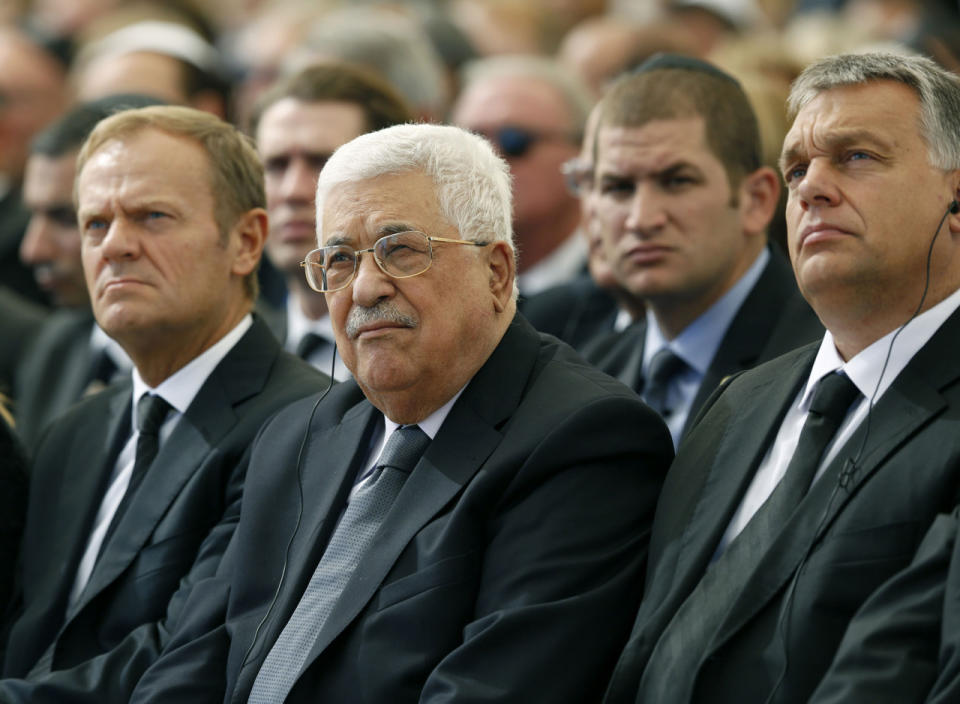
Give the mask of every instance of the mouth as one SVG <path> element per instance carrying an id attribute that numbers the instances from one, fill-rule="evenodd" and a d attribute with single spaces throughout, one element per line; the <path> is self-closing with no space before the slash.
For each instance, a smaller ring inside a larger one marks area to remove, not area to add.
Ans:
<path id="1" fill-rule="evenodd" d="M 358 339 L 363 338 L 368 339 L 383 336 L 395 330 L 399 330 L 410 329 L 410 326 L 404 325 L 389 321 L 382 321 L 384 322 L 366 324 L 358 328 L 350 335 L 350 339 Z"/>
<path id="2" fill-rule="evenodd" d="M 852 235 L 850 231 L 830 223 L 818 223 L 806 227 L 802 230 L 798 242 L 798 248 L 839 237 L 848 237 Z"/>
<path id="3" fill-rule="evenodd" d="M 312 243 L 316 243 L 316 235 L 315 224 L 313 220 L 297 219 L 293 219 L 281 223 L 273 229 L 272 234 L 278 242 L 287 243 L 302 243 L 308 241 Z"/>
<path id="4" fill-rule="evenodd" d="M 621 257 L 626 261 L 641 265 L 649 265 L 657 263 L 663 260 L 669 253 L 672 250 L 667 246 L 655 244 L 643 244 L 631 248 Z"/>

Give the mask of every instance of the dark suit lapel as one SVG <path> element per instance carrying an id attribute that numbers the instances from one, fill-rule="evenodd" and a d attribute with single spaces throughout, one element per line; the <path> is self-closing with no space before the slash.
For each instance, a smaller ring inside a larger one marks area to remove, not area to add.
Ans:
<path id="1" fill-rule="evenodd" d="M 522 317 L 517 316 L 491 357 L 470 382 L 404 486 L 387 516 L 373 545 L 363 557 L 323 627 L 301 672 L 339 635 L 368 603 L 408 543 L 470 480 L 498 445 L 502 437 L 496 428 L 516 409 L 540 347 L 538 335 Z"/>
<path id="2" fill-rule="evenodd" d="M 689 505 L 671 506 L 680 517 L 689 515 L 678 556 L 675 584 L 696 584 L 702 576 L 778 429 L 783 417 L 808 375 L 815 349 L 806 354 L 795 356 L 786 369 L 777 366 L 761 377 L 757 375 L 750 376 L 751 385 L 738 390 L 734 398 L 724 395 L 712 406 L 710 426 L 723 428 L 723 434 L 716 443 L 707 443 L 700 439 L 692 444 L 711 452 L 710 444 L 716 448 L 712 461 L 706 460 L 708 469 L 703 484 L 688 496 L 696 502 L 691 516 Z M 701 460 L 694 458 L 693 465 Z"/>
<path id="3" fill-rule="evenodd" d="M 706 373 L 689 412 L 683 433 L 688 431 L 700 408 L 726 376 L 755 366 L 760 360 L 771 334 L 784 312 L 784 304 L 794 290 L 792 286 L 793 274 L 780 255 L 771 251 L 771 256 L 761 275 L 732 320 Z"/>
<path id="4" fill-rule="evenodd" d="M 75 434 L 76 442 L 68 449 L 72 457 L 92 458 L 89 463 L 71 467 L 63 476 L 58 498 L 58 515 L 63 523 L 61 534 L 69 538 L 62 543 L 62 554 L 48 557 L 55 564 L 64 565 L 63 579 L 48 582 L 45 586 L 51 593 L 36 600 L 57 603 L 69 593 L 80 561 L 86 548 L 95 515 L 98 510 L 118 453 L 129 436 L 131 428 L 130 412 L 131 400 L 129 387 L 125 386 L 112 393 L 106 404 L 106 416 L 96 413 L 88 414 L 83 428 Z"/>
<path id="5" fill-rule="evenodd" d="M 225 435 L 233 429 L 239 419 L 235 407 L 262 390 L 279 347 L 262 322 L 255 320 L 254 324 L 207 378 L 184 415 L 177 420 L 169 437 L 164 441 L 154 462 L 117 526 L 96 565 L 76 610 L 80 610 L 129 566 L 153 533 L 156 527 L 187 482 Z"/>
<path id="6" fill-rule="evenodd" d="M 852 469 L 849 460 L 857 455 L 867 429 L 864 421 L 817 481 L 765 556 L 728 616 L 715 641 L 716 648 L 738 630 L 780 591 L 796 571 L 815 541 L 821 537 L 844 508 L 885 461 L 948 406 L 939 390 L 960 378 L 960 371 L 951 352 L 960 333 L 960 313 L 955 313 L 905 368 L 873 409 L 865 450 Z"/>

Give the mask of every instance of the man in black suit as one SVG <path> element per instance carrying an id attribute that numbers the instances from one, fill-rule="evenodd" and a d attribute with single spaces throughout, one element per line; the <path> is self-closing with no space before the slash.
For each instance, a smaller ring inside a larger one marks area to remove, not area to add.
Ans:
<path id="1" fill-rule="evenodd" d="M 233 127 L 208 114 L 182 107 L 150 107 L 118 113 L 97 125 L 78 157 L 77 195 L 84 271 L 97 322 L 126 349 L 134 364 L 132 381 L 85 400 L 48 428 L 40 440 L 31 475 L 30 499 L 22 553 L 22 608 L 8 639 L 3 673 L 11 679 L 0 682 L 0 701 L 125 701 L 138 677 L 160 650 L 190 585 L 213 574 L 235 524 L 250 442 L 265 419 L 286 404 L 326 386 L 328 379 L 281 349 L 264 324 L 249 313 L 256 294 L 256 271 L 267 229 L 262 166 L 250 142 Z"/>
<path id="2" fill-rule="evenodd" d="M 265 186 L 271 230 L 265 246 L 266 255 L 283 277 L 287 290 L 287 299 L 283 309 L 273 309 L 268 323 L 287 350 L 296 354 L 323 371 L 331 371 L 334 354 L 333 330 L 324 299 L 308 287 L 300 264 L 316 244 L 315 209 L 314 198 L 319 172 L 333 151 L 342 144 L 364 133 L 413 120 L 412 114 L 402 99 L 384 80 L 350 64 L 329 63 L 309 67 L 274 84 L 259 100 L 251 120 L 251 127 L 265 167 Z M 341 362 L 334 370 L 338 380 L 350 375 Z"/>
<path id="3" fill-rule="evenodd" d="M 320 174 L 317 198 L 321 247 L 308 257 L 310 282 L 326 294 L 340 351 L 355 379 L 335 386 L 326 398 L 295 403 L 266 426 L 254 446 L 240 525 L 217 576 L 192 592 L 180 628 L 164 655 L 141 681 L 132 701 L 348 701 L 352 702 L 505 701 L 585 702 L 600 696 L 640 595 L 648 522 L 672 448 L 662 422 L 626 388 L 581 361 L 568 346 L 538 333 L 515 311 L 515 263 L 510 231 L 510 194 L 507 168 L 482 138 L 455 127 L 406 124 L 361 136 L 336 151 Z M 382 512 L 360 549 L 347 550 L 362 505 L 388 475 L 393 442 L 407 432 L 420 436 L 422 456 L 405 464 L 405 483 L 384 500 Z"/>
<path id="4" fill-rule="evenodd" d="M 886 54 L 829 57 L 808 67 L 793 86 L 789 103 L 793 122 L 782 149 L 781 166 L 789 190 L 786 213 L 791 261 L 801 291 L 828 328 L 822 342 L 805 347 L 728 380 L 706 405 L 682 445 L 658 503 L 644 601 L 608 692 L 607 702 L 806 702 L 827 668 L 854 613 L 881 583 L 907 564 L 932 520 L 957 505 L 960 480 L 960 373 L 955 354 L 960 335 L 960 133 L 960 79 L 923 58 Z"/>
<path id="5" fill-rule="evenodd" d="M 761 164 L 758 124 L 743 89 L 732 77 L 707 63 L 684 57 L 660 54 L 614 84 L 601 101 L 593 189 L 607 259 L 617 280 L 628 292 L 646 304 L 646 316 L 623 331 L 605 336 L 582 348 L 587 359 L 636 389 L 664 418 L 678 444 L 699 409 L 723 378 L 820 337 L 824 329 L 797 291 L 786 261 L 776 249 L 767 246 L 766 231 L 778 202 L 779 182 L 774 170 Z"/>
<path id="6" fill-rule="evenodd" d="M 909 704 L 913 703 L 949 704 L 960 700 L 960 632 L 958 625 L 960 614 L 960 511 L 960 507 L 949 514 L 941 514 L 935 518 L 909 566 L 895 575 L 871 595 L 850 623 L 833 663 L 810 700 L 815 704 L 838 704 L 842 702 L 869 702 L 873 704 Z"/>

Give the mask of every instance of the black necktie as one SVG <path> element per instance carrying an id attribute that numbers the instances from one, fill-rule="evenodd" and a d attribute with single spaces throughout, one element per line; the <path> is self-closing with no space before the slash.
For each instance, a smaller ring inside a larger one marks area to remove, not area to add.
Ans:
<path id="1" fill-rule="evenodd" d="M 262 664 L 248 699 L 249 704 L 264 704 L 283 701 L 294 684 L 322 627 L 373 539 L 405 481 L 430 442 L 429 437 L 416 425 L 398 427 L 390 437 L 373 472 L 358 484 L 296 608 Z"/>
<path id="2" fill-rule="evenodd" d="M 689 699 L 695 671 L 732 605 L 753 575 L 764 556 L 805 496 L 815 476 L 823 454 L 859 393 L 855 385 L 844 375 L 834 372 L 820 380 L 811 400 L 810 409 L 796 448 L 784 476 L 764 503 L 726 549 L 709 567 L 697 585 L 678 610 L 656 644 L 642 676 L 638 701 L 679 701 Z"/>
<path id="3" fill-rule="evenodd" d="M 317 351 L 329 343 L 324 337 L 312 332 L 308 332 L 301 338 L 296 347 L 295 354 L 303 360 L 308 360 Z"/>
<path id="4" fill-rule="evenodd" d="M 138 433 L 134 466 L 131 474 L 130 481 L 101 544 L 100 555 L 113 533 L 157 454 L 159 445 L 159 432 L 168 413 L 172 408 L 162 397 L 152 394 L 144 394 L 138 401 L 136 409 L 136 424 Z"/>
<path id="5" fill-rule="evenodd" d="M 687 368 L 687 363 L 666 346 L 655 354 L 650 363 L 647 378 L 642 395 L 647 404 L 663 417 L 669 417 L 674 409 L 668 407 L 667 402 L 668 389 L 673 379 Z"/>

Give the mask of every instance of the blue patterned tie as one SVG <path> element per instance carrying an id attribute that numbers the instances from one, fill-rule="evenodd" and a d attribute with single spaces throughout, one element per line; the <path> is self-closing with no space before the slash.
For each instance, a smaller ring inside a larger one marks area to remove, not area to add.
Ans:
<path id="1" fill-rule="evenodd" d="M 358 484 L 299 603 L 261 666 L 248 699 L 249 704 L 273 704 L 283 701 L 293 686 L 306 659 L 323 626 L 366 550 L 371 543 L 405 481 L 430 442 L 429 438 L 417 425 L 398 427 L 390 437 L 373 472 Z"/>

